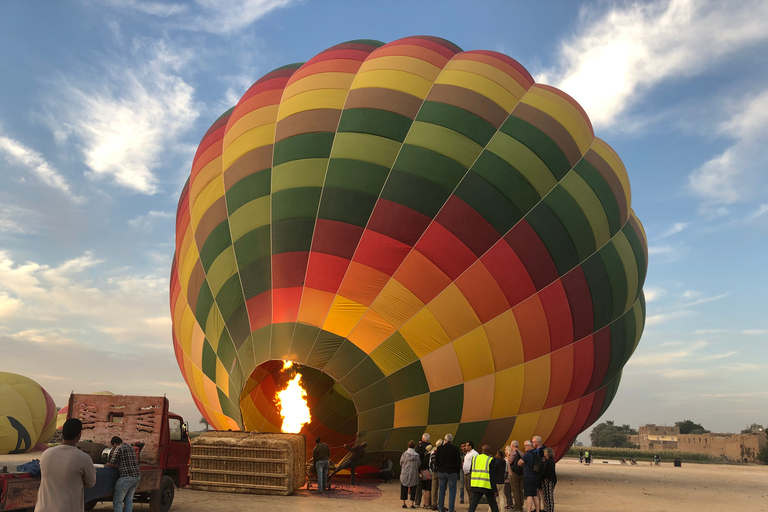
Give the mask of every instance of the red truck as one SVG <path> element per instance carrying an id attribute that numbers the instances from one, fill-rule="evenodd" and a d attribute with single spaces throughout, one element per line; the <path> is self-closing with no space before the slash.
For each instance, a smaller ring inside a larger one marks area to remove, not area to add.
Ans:
<path id="1" fill-rule="evenodd" d="M 189 484 L 190 447 L 186 424 L 180 416 L 170 412 L 168 401 L 165 397 L 71 394 L 69 402 L 68 418 L 78 418 L 84 423 L 80 446 L 84 441 L 91 441 L 95 447 L 99 442 L 107 447 L 112 437 L 116 435 L 122 438 L 124 442 L 134 445 L 139 453 L 141 479 L 133 501 L 149 503 L 150 512 L 167 512 L 172 504 L 176 487 L 183 487 Z M 0 511 L 21 510 L 33 510 L 36 502 L 40 479 L 29 474 L 16 472 L 16 464 L 7 466 L 8 473 L 0 473 Z M 91 510 L 99 501 L 111 501 L 112 493 L 117 476 L 116 469 L 97 464 L 97 481 L 95 487 L 85 490 L 86 510 Z M 110 448 L 106 448 L 100 455 L 100 462 L 105 463 Z"/>

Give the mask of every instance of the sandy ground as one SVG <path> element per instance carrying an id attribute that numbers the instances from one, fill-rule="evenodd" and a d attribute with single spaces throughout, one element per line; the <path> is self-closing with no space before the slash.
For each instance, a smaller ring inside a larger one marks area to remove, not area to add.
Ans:
<path id="1" fill-rule="evenodd" d="M 641 465 L 635 466 L 621 465 L 617 462 L 603 463 L 599 461 L 587 466 L 566 458 L 557 464 L 558 482 L 555 491 L 556 510 L 560 512 L 579 511 L 672 511 L 676 512 L 741 511 L 757 512 L 768 511 L 768 467 L 684 464 L 678 468 L 669 463 L 663 463 L 659 466 Z M 375 480 L 359 478 L 357 493 L 349 484 L 349 480 L 334 479 L 334 484 L 338 483 L 338 489 L 323 497 L 318 495 L 315 488 L 311 491 L 302 490 L 289 497 L 282 497 L 204 492 L 185 489 L 177 490 L 172 510 L 179 512 L 250 512 L 254 510 L 347 512 L 354 510 L 369 512 L 400 511 L 399 482 L 383 484 Z M 95 510 L 111 510 L 111 504 L 100 504 Z M 148 511 L 148 505 L 137 505 L 133 510 Z M 456 504 L 457 512 L 467 511 L 468 506 Z M 488 511 L 488 505 L 480 505 L 477 510 Z"/>
<path id="2" fill-rule="evenodd" d="M 669 462 L 654 467 L 647 463 L 636 466 L 622 465 L 614 461 L 607 463 L 599 461 L 587 466 L 570 459 L 564 459 L 557 464 L 558 482 L 555 491 L 556 510 L 560 512 L 579 511 L 609 512 L 624 511 L 672 511 L 676 512 L 743 511 L 751 512 L 768 511 L 768 466 L 699 465 L 683 463 L 682 467 L 676 468 Z M 255 510 L 266 510 L 278 512 L 311 511 L 336 512 L 355 510 L 367 512 L 379 512 L 400 510 L 399 483 L 395 481 L 385 484 L 373 479 L 358 478 L 358 486 L 350 486 L 348 478 L 335 477 L 333 481 L 335 489 L 324 496 L 319 496 L 314 485 L 311 491 L 303 489 L 288 497 L 194 491 L 187 489 L 177 490 L 172 510 L 179 512 L 251 512 Z M 112 510 L 112 503 L 101 503 L 94 510 L 107 511 Z M 148 512 L 149 508 L 147 504 L 136 504 L 134 510 Z M 468 507 L 457 503 L 456 512 L 465 512 Z M 480 505 L 478 511 L 488 511 L 487 505 Z"/>

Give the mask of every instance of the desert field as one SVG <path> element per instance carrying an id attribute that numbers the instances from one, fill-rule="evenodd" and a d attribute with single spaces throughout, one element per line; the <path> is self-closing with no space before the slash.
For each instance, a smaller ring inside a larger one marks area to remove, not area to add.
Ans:
<path id="1" fill-rule="evenodd" d="M 675 512 L 744 511 L 754 512 L 768 511 L 768 466 L 744 466 L 684 464 L 677 469 L 672 463 L 663 463 L 659 466 L 641 465 L 636 466 L 622 465 L 615 461 L 605 463 L 598 461 L 588 466 L 571 459 L 565 459 L 557 464 L 558 482 L 555 491 L 555 503 L 557 512 L 582 511 L 600 512 L 633 511 Z M 172 510 L 180 512 L 250 512 L 254 510 L 347 512 L 352 509 L 376 512 L 400 510 L 399 485 L 395 480 L 385 485 L 370 479 L 358 478 L 358 489 L 352 489 L 348 479 L 333 479 L 338 488 L 325 496 L 319 496 L 315 490 L 301 490 L 289 497 L 282 497 L 204 492 L 185 489 L 177 490 Z M 111 510 L 111 504 L 100 504 L 95 510 Z M 468 505 L 457 505 L 457 512 L 467 511 Z M 148 505 L 137 505 L 134 510 L 148 510 Z M 481 505 L 477 510 L 486 511 L 489 506 Z"/>

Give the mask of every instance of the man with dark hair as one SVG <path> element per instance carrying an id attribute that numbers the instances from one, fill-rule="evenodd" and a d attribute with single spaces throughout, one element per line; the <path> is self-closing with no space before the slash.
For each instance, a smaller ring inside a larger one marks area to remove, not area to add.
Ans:
<path id="1" fill-rule="evenodd" d="M 132 512 L 133 506 L 133 499 L 135 491 L 140 481 L 140 471 L 135 449 L 134 447 L 127 444 L 118 436 L 114 436 L 111 440 L 111 444 L 113 448 L 109 462 L 105 466 L 117 468 L 119 477 L 115 485 L 113 500 L 113 508 L 114 512 Z"/>
<path id="2" fill-rule="evenodd" d="M 460 452 L 459 448 L 452 444 L 453 438 L 453 434 L 446 434 L 444 443 L 437 448 L 435 460 L 439 482 L 438 491 L 438 508 L 439 512 L 444 512 L 445 492 L 447 487 L 449 491 L 449 512 L 455 512 L 455 506 L 456 490 L 458 477 L 462 470 Z"/>
<path id="3" fill-rule="evenodd" d="M 470 475 L 472 464 L 472 460 L 479 454 L 474 448 L 474 443 L 471 441 L 465 441 L 465 448 L 466 452 L 463 463 L 464 483 L 464 488 L 468 499 L 472 498 L 472 492 L 470 488 Z"/>
<path id="4" fill-rule="evenodd" d="M 81 439 L 82 425 L 80 419 L 70 418 L 63 424 L 62 435 L 63 440 L 61 445 L 44 451 L 40 459 L 41 473 L 41 481 L 35 508 L 35 512 L 82 512 L 84 508 L 84 487 L 94 487 L 96 480 L 96 472 L 91 459 L 86 453 L 77 449 L 76 444 Z"/>
<path id="5" fill-rule="evenodd" d="M 319 492 L 323 493 L 327 490 L 329 461 L 330 457 L 330 453 L 328 445 L 321 441 L 321 437 L 317 436 L 315 439 L 316 445 L 313 450 L 313 460 L 315 465 L 317 476 L 318 488 Z"/>
<path id="6" fill-rule="evenodd" d="M 346 444 L 345 443 L 344 448 L 351 452 L 351 453 L 348 459 L 340 464 L 331 474 L 329 478 L 334 476 L 338 472 L 344 469 L 349 469 L 351 473 L 351 484 L 355 485 L 355 470 L 358 463 L 365 455 L 365 449 L 368 443 L 364 442 L 358 445 Z"/>

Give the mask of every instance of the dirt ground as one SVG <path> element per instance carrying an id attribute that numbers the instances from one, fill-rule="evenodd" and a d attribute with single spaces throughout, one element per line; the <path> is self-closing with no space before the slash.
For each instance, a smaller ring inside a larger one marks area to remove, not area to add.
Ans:
<path id="1" fill-rule="evenodd" d="M 582 511 L 606 512 L 627 511 L 690 511 L 697 512 L 720 511 L 768 511 L 768 466 L 743 466 L 684 464 L 678 468 L 669 463 L 663 463 L 659 466 L 641 465 L 636 466 L 622 465 L 617 462 L 603 463 L 599 461 L 587 466 L 570 459 L 565 459 L 557 464 L 558 483 L 555 489 L 555 502 L 557 512 Z M 368 512 L 382 512 L 400 509 L 399 484 L 396 480 L 384 485 L 377 480 L 358 478 L 358 488 L 350 487 L 349 480 L 335 479 L 338 488 L 322 498 L 316 492 L 316 487 L 311 491 L 301 490 L 289 497 L 282 497 L 205 492 L 182 489 L 177 491 L 172 510 L 179 512 L 250 512 L 254 510 L 346 512 L 356 509 Z M 111 504 L 100 504 L 95 510 L 112 510 Z M 148 505 L 137 504 L 133 510 L 148 511 Z M 467 511 L 467 504 L 459 506 L 457 497 L 457 512 Z M 488 511 L 488 505 L 480 505 L 478 511 Z"/>

